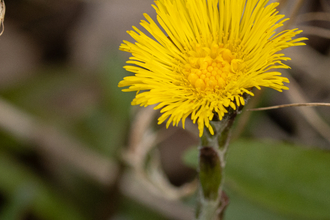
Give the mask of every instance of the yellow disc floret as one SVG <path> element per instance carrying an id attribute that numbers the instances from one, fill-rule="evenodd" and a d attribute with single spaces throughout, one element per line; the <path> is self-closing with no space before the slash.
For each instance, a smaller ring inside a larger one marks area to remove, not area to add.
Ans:
<path id="1" fill-rule="evenodd" d="M 207 47 L 201 48 L 200 44 L 195 46 L 195 51 L 188 52 L 187 62 L 183 71 L 186 78 L 193 88 L 199 91 L 210 91 L 214 92 L 225 88 L 229 81 L 239 73 L 244 67 L 244 63 L 242 59 L 237 59 L 235 54 L 230 50 L 225 48 L 224 49 L 222 45 L 218 45 L 214 42 L 210 48 Z"/>

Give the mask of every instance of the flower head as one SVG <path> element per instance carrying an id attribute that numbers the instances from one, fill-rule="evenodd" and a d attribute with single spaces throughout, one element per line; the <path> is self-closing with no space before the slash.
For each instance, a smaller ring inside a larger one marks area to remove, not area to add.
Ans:
<path id="1" fill-rule="evenodd" d="M 193 122 L 197 122 L 201 137 L 205 126 L 209 129 L 212 135 L 213 130 L 209 122 L 216 113 L 221 120 L 230 107 L 234 109 L 238 106 L 245 105 L 243 94 L 253 95 L 251 88 L 269 87 L 279 91 L 289 89 L 282 83 L 290 81 L 273 69 L 290 68 L 281 62 L 291 59 L 278 51 L 292 46 L 305 45 L 301 41 L 307 38 L 292 38 L 303 31 L 297 29 L 285 30 L 277 34 L 275 30 L 282 26 L 287 19 L 276 10 L 278 3 L 268 4 L 268 0 L 157 0 L 153 6 L 157 13 L 158 26 L 147 14 L 143 15 L 147 18 L 140 23 L 152 37 L 150 37 L 135 27 L 128 33 L 136 40 L 136 44 L 126 41 L 120 46 L 120 50 L 126 51 L 132 54 L 125 69 L 136 75 L 126 77 L 119 83 L 119 87 L 128 87 L 122 91 L 134 91 L 138 93 L 131 104 L 145 106 L 156 104 L 155 109 L 161 109 L 162 116 L 158 119 L 160 124 L 167 120 L 167 127 L 171 124 L 178 125 L 181 120 L 184 129 L 184 121 L 189 115 Z"/>

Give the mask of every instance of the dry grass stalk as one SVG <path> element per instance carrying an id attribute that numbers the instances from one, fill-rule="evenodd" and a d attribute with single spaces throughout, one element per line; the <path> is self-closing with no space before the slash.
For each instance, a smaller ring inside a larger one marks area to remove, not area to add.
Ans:
<path id="1" fill-rule="evenodd" d="M 257 108 L 253 109 L 249 109 L 246 111 L 258 111 L 269 110 L 282 108 L 291 107 L 310 107 L 325 106 L 330 107 L 330 103 L 294 103 L 290 104 L 285 104 L 273 106 L 267 107 Z"/>
<path id="2" fill-rule="evenodd" d="M 1 28 L 0 37 L 4 31 L 4 25 L 5 9 L 5 4 L 3 0 L 1 0 L 0 5 L 0 24 Z"/>

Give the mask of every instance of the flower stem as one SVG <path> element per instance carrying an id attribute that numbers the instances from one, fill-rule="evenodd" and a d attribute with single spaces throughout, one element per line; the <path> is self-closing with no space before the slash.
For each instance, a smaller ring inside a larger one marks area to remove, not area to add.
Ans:
<path id="1" fill-rule="evenodd" d="M 226 162 L 225 160 L 229 142 L 231 128 L 236 117 L 238 110 L 231 110 L 221 121 L 217 120 L 212 120 L 210 123 L 214 130 L 214 135 L 211 135 L 206 128 L 201 139 L 201 143 L 199 147 L 199 205 L 197 209 L 196 216 L 198 220 L 223 220 L 223 213 L 228 203 L 226 195 L 222 192 L 224 180 L 224 170 Z"/>

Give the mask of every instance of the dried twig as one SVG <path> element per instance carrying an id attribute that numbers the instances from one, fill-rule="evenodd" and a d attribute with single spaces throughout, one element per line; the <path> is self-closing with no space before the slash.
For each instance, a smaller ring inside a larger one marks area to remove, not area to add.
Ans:
<path id="1" fill-rule="evenodd" d="M 297 109 L 311 126 L 322 136 L 329 142 L 330 142 L 330 127 L 319 115 L 315 109 L 311 108 L 299 108 Z M 285 93 L 291 102 L 296 103 L 309 103 L 304 93 L 301 88 L 295 80 L 287 74 L 285 74 L 289 76 L 290 84 L 290 92 Z M 287 72 L 285 71 L 283 70 L 283 72 Z"/>
<path id="2" fill-rule="evenodd" d="M 283 27 L 283 29 L 286 29 L 292 25 L 295 21 L 299 12 L 299 11 L 303 5 L 304 1 L 305 0 L 296 0 L 294 6 L 293 6 L 289 16 L 290 18 L 290 20 L 285 23 Z"/>
<path id="3" fill-rule="evenodd" d="M 295 73 L 295 77 L 301 77 L 301 74 L 307 74 L 309 79 L 315 82 L 319 87 L 324 89 L 329 88 L 330 75 L 327 73 L 330 68 L 330 57 L 323 55 L 314 49 L 310 46 L 307 45 L 302 47 L 297 47 L 291 50 L 289 48 L 286 52 L 287 57 L 294 57 L 290 62 L 290 66 L 300 71 L 300 72 Z M 286 74 L 290 74 L 287 71 Z M 303 101 L 298 101 L 301 102 Z"/>
<path id="4" fill-rule="evenodd" d="M 304 30 L 304 34 L 313 35 L 321 37 L 328 39 L 330 39 L 330 30 L 324 28 L 312 26 L 299 26 L 300 29 Z"/>
<path id="5" fill-rule="evenodd" d="M 330 13 L 326 12 L 312 12 L 308 13 L 302 14 L 297 17 L 297 23 L 300 23 L 312 21 L 330 21 Z"/>
<path id="6" fill-rule="evenodd" d="M 279 4 L 278 9 L 280 10 L 285 7 L 286 7 L 287 1 L 289 0 L 278 0 Z"/>
<path id="7" fill-rule="evenodd" d="M 197 186 L 195 181 L 186 184 L 180 187 L 176 187 L 171 184 L 165 175 L 161 167 L 160 160 L 156 152 L 154 151 L 150 160 L 148 156 L 164 138 L 163 136 L 169 137 L 170 134 L 165 134 L 159 131 L 156 132 L 150 129 L 150 125 L 156 116 L 156 112 L 151 105 L 150 107 L 140 109 L 135 118 L 130 135 L 129 149 L 124 152 L 123 157 L 126 162 L 132 167 L 135 174 L 140 183 L 144 186 L 145 189 L 155 195 L 168 199 L 177 200 L 194 192 Z M 170 132 L 168 129 L 166 133 Z"/>
<path id="8" fill-rule="evenodd" d="M 5 10 L 6 10 L 4 1 L 2 0 L 1 0 L 0 5 L 0 25 L 1 27 L 0 36 L 3 34 L 4 30 L 4 24 Z"/>
<path id="9" fill-rule="evenodd" d="M 325 11 L 329 12 L 330 10 L 330 6 L 328 2 L 326 1 L 328 0 L 321 0 L 320 2 L 322 6 L 322 9 Z"/>
<path id="10" fill-rule="evenodd" d="M 136 200 L 150 208 L 160 213 L 161 213 L 169 219 L 178 220 L 189 220 L 194 219 L 194 212 L 192 208 L 186 205 L 179 200 L 175 200 L 165 199 L 164 196 L 157 195 L 154 193 L 150 193 L 150 188 L 146 188 L 143 182 L 141 182 L 141 178 L 134 172 L 127 172 L 122 177 L 119 184 L 120 190 L 124 195 Z"/>
<path id="11" fill-rule="evenodd" d="M 267 107 L 257 108 L 253 109 L 249 109 L 246 111 L 260 111 L 276 109 L 284 108 L 289 107 L 308 107 L 325 106 L 330 107 L 330 103 L 294 103 L 290 104 L 286 104 L 273 106 Z"/>
<path id="12" fill-rule="evenodd" d="M 54 158 L 75 168 L 82 173 L 87 175 L 102 184 L 107 185 L 114 183 L 118 171 L 118 166 L 108 158 L 96 153 L 83 144 L 71 137 L 61 132 L 53 126 L 41 123 L 38 119 L 15 107 L 9 103 L 2 99 L 0 99 L 0 127 L 11 135 L 22 141 L 35 143 L 39 151 L 44 152 Z"/>

